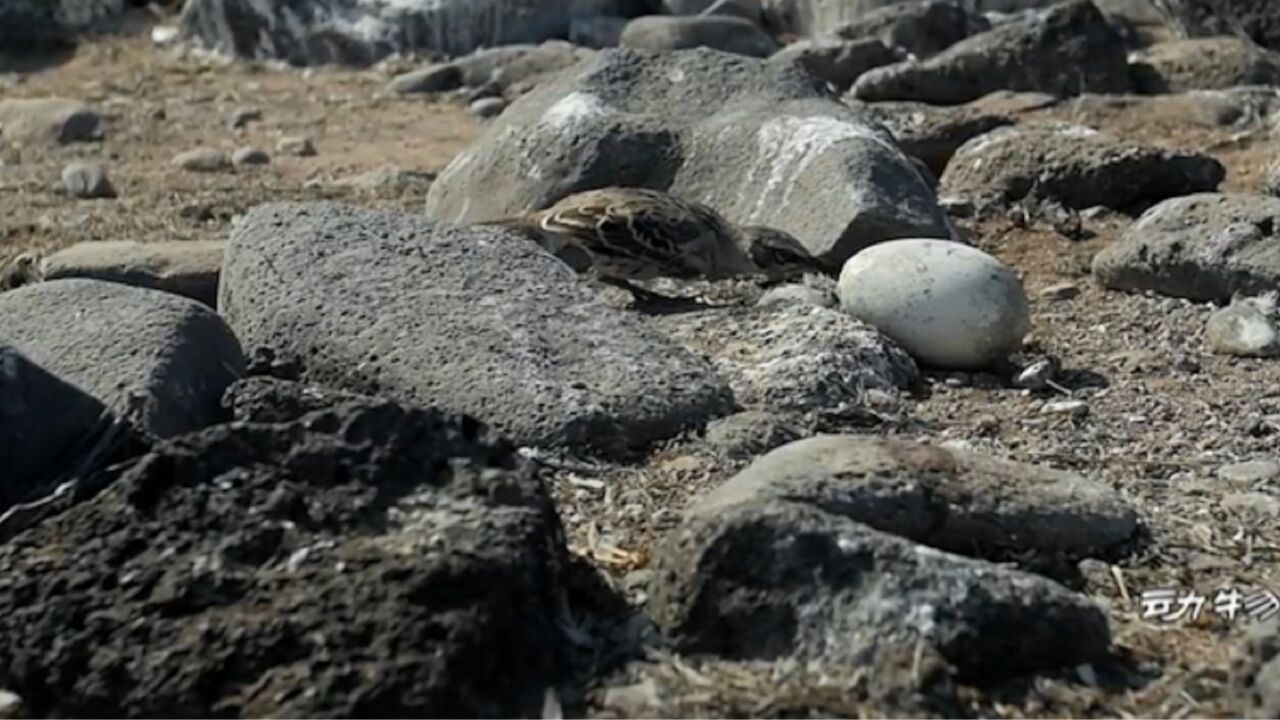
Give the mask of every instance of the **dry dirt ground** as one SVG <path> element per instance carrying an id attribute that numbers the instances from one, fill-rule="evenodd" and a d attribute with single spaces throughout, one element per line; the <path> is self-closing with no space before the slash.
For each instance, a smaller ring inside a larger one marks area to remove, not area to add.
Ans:
<path id="1" fill-rule="evenodd" d="M 1229 716 L 1242 712 L 1227 693 L 1231 651 L 1246 630 L 1247 621 L 1225 622 L 1209 612 L 1197 624 L 1143 621 L 1138 600 L 1144 589 L 1172 586 L 1209 595 L 1221 588 L 1280 590 L 1280 537 L 1275 532 L 1280 482 L 1222 479 L 1218 468 L 1236 461 L 1280 458 L 1280 362 L 1219 357 L 1209 352 L 1202 333 L 1210 306 L 1102 291 L 1088 277 L 1088 258 L 1123 232 L 1127 217 L 1085 221 L 1094 238 L 1076 242 L 1046 227 L 1003 218 L 965 225 L 975 243 L 1020 270 L 1033 304 L 1033 344 L 1063 361 L 1067 393 L 1088 403 L 1085 415 L 1044 414 L 1041 406 L 1065 394 L 1037 395 L 939 376 L 901 408 L 901 417 L 863 431 L 958 442 L 1011 458 L 1076 470 L 1111 484 L 1138 507 L 1150 533 L 1131 553 L 1087 572 L 1081 589 L 1109 608 L 1117 653 L 1112 667 L 1089 668 L 972 696 L 969 712 L 989 716 Z M 143 37 L 96 40 L 55 65 L 30 73 L 0 75 L 3 97 L 65 96 L 90 101 L 106 112 L 110 125 L 106 142 L 47 151 L 0 149 L 0 262 L 27 248 L 54 249 L 85 240 L 215 239 L 225 237 L 234 217 L 263 200 L 332 199 L 364 205 L 418 211 L 423 189 L 364 191 L 341 186 L 341 179 L 391 164 L 406 170 L 437 172 L 483 128 L 457 104 L 397 97 L 385 90 L 389 69 L 299 71 L 217 61 L 155 48 Z M 654 543 L 690 501 L 737 470 L 687 437 L 657 450 L 644 465 L 558 472 L 557 491 L 575 551 L 593 560 L 610 583 L 640 605 Z M 665 715 L 854 715 L 884 712 L 852 701 L 838 679 L 809 677 L 770 666 L 677 659 L 653 652 L 618 667 L 575 705 L 602 717 L 637 712 L 615 702 L 620 697 L 646 696 L 660 704 L 638 712 Z M 1026 118 L 1082 121 L 1128 138 L 1187 150 L 1209 150 L 1229 166 L 1227 189 L 1254 189 L 1277 145 L 1265 132 L 1244 138 L 1133 107 L 1068 103 Z M 185 173 L 170 165 L 173 155 L 203 145 L 231 150 L 250 144 L 274 153 L 267 167 L 214 174 Z M 105 160 L 121 196 L 116 200 L 74 201 L 54 189 L 63 163 L 79 157 Z M 273 152 L 285 135 L 310 135 L 319 150 L 315 157 L 287 157 Z M 1040 298 L 1041 289 L 1065 282 L 1078 284 L 1079 297 L 1061 302 Z M 264 118 L 241 131 L 228 126 L 234 110 L 259 107 Z M 637 685 L 643 691 L 609 694 L 605 686 Z"/>

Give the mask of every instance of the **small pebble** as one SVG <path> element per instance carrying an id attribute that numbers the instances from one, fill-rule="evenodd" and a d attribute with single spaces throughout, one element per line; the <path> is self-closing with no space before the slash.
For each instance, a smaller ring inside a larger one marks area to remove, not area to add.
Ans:
<path id="1" fill-rule="evenodd" d="M 1253 483 L 1264 482 L 1280 478 L 1280 462 L 1265 460 L 1234 463 L 1223 466 L 1217 472 L 1218 477 L 1224 481 L 1243 483 Z"/>
<path id="2" fill-rule="evenodd" d="M 209 148 L 199 148 L 179 154 L 173 159 L 172 164 L 188 171 L 195 172 L 215 172 L 227 169 L 231 166 L 231 161 L 225 152 Z"/>
<path id="3" fill-rule="evenodd" d="M 1041 290 L 1039 294 L 1042 299 L 1053 301 L 1064 301 L 1076 298 L 1080 293 L 1080 289 L 1078 285 L 1070 282 L 1063 282 L 1047 287 Z"/>
<path id="4" fill-rule="evenodd" d="M 309 137 L 292 136 L 281 138 L 277 145 L 277 152 L 283 154 L 298 157 L 308 157 L 317 155 L 317 151 L 313 142 Z"/>
<path id="5" fill-rule="evenodd" d="M 486 118 L 490 118 L 498 116 L 505 110 L 507 103 L 503 98 L 497 97 L 482 97 L 471 102 L 469 108 L 469 112 L 477 117 Z"/>
<path id="6" fill-rule="evenodd" d="M 83 199 L 114 198 L 117 194 L 107 174 L 104 166 L 98 163 L 82 162 L 72 162 L 65 167 L 61 174 L 62 185 L 70 195 Z"/>
<path id="7" fill-rule="evenodd" d="M 260 121 L 264 115 L 259 108 L 248 107 L 235 110 L 232 114 L 230 119 L 229 124 L 232 129 L 240 129 L 248 126 L 250 123 Z"/>
<path id="8" fill-rule="evenodd" d="M 1058 363 L 1054 358 L 1045 357 L 1029 365 L 1016 375 L 1013 381 L 1014 385 L 1018 387 L 1033 390 L 1041 390 L 1047 388 L 1056 376 L 1058 369 Z"/>
<path id="9" fill-rule="evenodd" d="M 1081 400 L 1060 400 L 1045 403 L 1040 410 L 1041 414 L 1068 414 L 1074 416 L 1082 416 L 1088 414 L 1088 406 L 1086 402 Z"/>
<path id="10" fill-rule="evenodd" d="M 266 165 L 270 163 L 270 157 L 268 153 L 259 149 L 250 147 L 244 147 L 235 151 L 232 156 L 232 162 L 236 167 L 249 166 Z"/>

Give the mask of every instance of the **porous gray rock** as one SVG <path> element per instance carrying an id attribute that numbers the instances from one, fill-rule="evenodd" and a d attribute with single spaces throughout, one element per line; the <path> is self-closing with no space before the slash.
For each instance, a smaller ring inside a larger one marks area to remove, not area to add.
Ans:
<path id="1" fill-rule="evenodd" d="M 961 197 L 981 207 L 1003 207 L 1025 199 L 1050 200 L 1068 208 L 1083 209 L 1099 206 L 1120 210 L 1139 211 L 1167 198 L 1215 190 L 1227 174 L 1224 166 L 1212 156 L 1132 143 L 1083 126 L 1062 124 L 1004 127 L 970 140 L 956 151 L 940 180 L 940 194 L 949 197 Z"/>
<path id="2" fill-rule="evenodd" d="M 114 198 L 117 194 L 104 166 L 100 163 L 78 161 L 67 164 L 63 169 L 60 178 L 61 184 L 64 190 L 73 197 L 83 199 L 103 199 Z"/>
<path id="3" fill-rule="evenodd" d="M 767 57 L 778 49 L 777 42 L 756 24 L 743 18 L 721 15 L 707 16 L 645 16 L 630 21 L 624 29 L 619 41 L 620 46 L 634 49 L 661 52 L 702 47 L 759 58 Z"/>
<path id="4" fill-rule="evenodd" d="M 1202 193 L 1171 199 L 1152 207 L 1127 229 L 1120 239 L 1097 253 L 1092 264 L 1093 277 L 1105 288 L 1130 291 L 1152 291 L 1174 297 L 1227 304 L 1235 294 L 1258 295 L 1280 287 L 1280 199 L 1246 194 Z"/>
<path id="5" fill-rule="evenodd" d="M 892 102 L 864 103 L 848 97 L 845 101 L 856 109 L 866 113 L 889 129 L 900 147 L 909 155 L 919 160 L 936 176 L 942 175 L 955 152 L 967 141 L 1001 127 L 1015 124 L 1016 120 L 1010 115 L 987 110 L 976 103 L 957 106 L 937 106 L 914 102 Z"/>
<path id="6" fill-rule="evenodd" d="M 0 99 L 0 136 L 7 145 L 50 145 L 102 140 L 106 131 L 106 122 L 102 115 L 80 101 L 62 98 Z"/>
<path id="7" fill-rule="evenodd" d="M 967 11 L 963 5 L 955 0 L 928 0 L 921 2 L 912 0 L 896 3 L 874 10 L 830 29 L 830 34 L 847 39 L 874 38 L 881 40 L 888 47 L 897 49 L 919 59 L 928 58 L 966 38 L 991 29 L 991 23 L 981 14 Z"/>
<path id="8" fill-rule="evenodd" d="M 512 448 L 472 419 L 383 403 L 342 405 L 286 423 L 222 425 L 161 444 L 117 478 L 107 490 L 0 546 L 0 605 L 0 679 L 24 700 L 32 716 L 361 716 L 498 717 L 535 715 L 568 668 L 561 582 L 567 560 L 563 533 L 545 483 Z M 93 618 L 68 625 L 67 617 Z"/>
<path id="9" fill-rule="evenodd" d="M 592 56 L 592 50 L 558 40 L 553 40 L 538 44 L 511 45 L 482 49 L 465 56 L 402 74 L 392 80 L 391 88 L 400 94 L 433 93 L 465 88 L 479 88 L 493 83 L 502 92 L 518 84 L 535 82 L 538 78 L 558 72 Z"/>
<path id="10" fill-rule="evenodd" d="M 1251 42 L 1235 37 L 1215 37 L 1172 41 L 1159 43 L 1135 53 L 1130 62 L 1137 92 L 1150 94 L 1199 90 L 1223 90 L 1239 86 L 1256 85 L 1274 85 L 1280 82 L 1280 54 L 1259 47 Z"/>
<path id="11" fill-rule="evenodd" d="M 1229 305 L 1211 314 L 1206 324 L 1206 338 L 1211 348 L 1218 353 L 1247 357 L 1280 357 L 1280 314 L 1277 310 L 1277 298 L 1275 292 L 1252 298 L 1237 298 Z"/>
<path id="12" fill-rule="evenodd" d="M 111 417 L 102 403 L 74 385 L 52 373 L 13 348 L 0 342 L 0 458 L 4 458 L 5 469 L 0 484 L 0 514 L 16 503 L 34 499 L 31 495 L 50 491 L 48 485 L 73 470 L 91 448 L 96 429 Z"/>
<path id="13" fill-rule="evenodd" d="M 43 262 L 43 277 L 48 280 L 64 278 L 91 278 L 158 290 L 188 297 L 211 307 L 216 307 L 218 285 L 225 245 L 225 240 L 206 241 L 164 241 L 148 243 L 129 241 L 105 241 L 77 243 L 46 257 Z"/>
<path id="14" fill-rule="evenodd" d="M 816 76 L 830 83 L 839 90 L 847 90 L 860 75 L 868 70 L 894 62 L 897 58 L 882 42 L 874 38 L 851 40 L 836 38 L 802 39 L 792 43 L 769 57 L 769 63 L 797 63 Z"/>
<path id="15" fill-rule="evenodd" d="M 833 266 L 879 240 L 902 236 L 949 237 L 952 230 L 929 187 L 885 131 L 831 98 L 823 86 L 800 68 L 702 49 L 657 54 L 623 49 L 606 51 L 542 85 L 515 102 L 442 172 L 427 195 L 426 214 L 448 222 L 471 222 L 496 219 L 547 206 L 572 193 L 610 185 L 651 187 L 706 203 L 737 224 L 775 227 L 795 235 L 814 254 Z"/>
<path id="16" fill-rule="evenodd" d="M 1233 652 L 1230 682 L 1232 698 L 1241 709 L 1243 717 L 1262 719 L 1280 717 L 1280 617 L 1273 616 L 1259 621 L 1249 622 L 1245 639 Z"/>
<path id="17" fill-rule="evenodd" d="M 184 33 L 208 48 L 246 58 L 283 60 L 296 65 L 341 64 L 368 65 L 394 53 L 437 53 L 463 55 L 483 47 L 537 42 L 567 36 L 574 2 L 568 0 L 400 0 L 396 2 L 366 2 L 362 0 L 276 0 L 267 4 L 251 0 L 192 0 L 185 4 L 179 23 Z"/>
<path id="18" fill-rule="evenodd" d="M 792 414 L 758 410 L 747 410 L 714 421 L 707 426 L 706 443 L 716 451 L 734 459 L 751 458 L 800 439 L 804 434 L 803 423 L 801 419 Z"/>
<path id="19" fill-rule="evenodd" d="M 137 420 L 139 430 L 163 438 L 201 429 L 222 419 L 220 400 L 224 389 L 245 371 L 241 345 L 222 319 L 208 307 L 177 295 L 92 279 L 64 279 L 38 283 L 0 294 L 0 343 L 7 344 L 49 372 L 89 393 L 111 410 Z M 130 395 L 139 396 L 136 409 Z"/>
<path id="20" fill-rule="evenodd" d="M 866 389 L 898 391 L 919 382 L 919 371 L 910 356 L 876 329 L 837 310 L 814 306 L 792 304 L 769 308 L 718 309 L 701 313 L 673 315 L 656 320 L 666 333 L 700 356 L 708 357 L 720 375 L 728 381 L 738 401 L 747 406 L 783 411 L 805 412 L 863 405 Z"/>
<path id="21" fill-rule="evenodd" d="M 732 393 L 710 366 L 668 341 L 637 318 L 610 308 L 565 264 L 515 234 L 496 228 L 451 226 L 413 215 L 367 211 L 328 203 L 263 205 L 249 212 L 233 232 L 224 263 L 219 307 L 247 347 L 267 347 L 301 358 L 305 381 L 473 414 L 524 445 L 577 447 L 618 454 L 720 415 L 732 407 Z"/>
<path id="22" fill-rule="evenodd" d="M 738 503 L 704 512 L 696 509 L 659 545 L 649 606 L 651 614 L 679 650 L 739 660 L 791 660 L 807 667 L 875 667 L 880 682 L 914 688 L 944 684 L 950 666 L 960 681 L 987 685 L 1003 678 L 1095 661 L 1104 656 L 1110 640 L 1106 614 L 1092 602 L 1043 577 L 937 551 L 873 529 L 850 518 L 839 504 L 820 506 L 783 500 Z"/>
<path id="23" fill-rule="evenodd" d="M 1139 529 L 1136 512 L 1111 487 L 1071 472 L 995 458 L 973 452 L 893 439 L 847 435 L 822 435 L 784 445 L 756 460 L 752 465 L 704 497 L 692 512 L 709 515 L 731 505 L 747 502 L 794 502 L 825 509 L 838 508 L 841 515 L 884 532 L 954 553 L 995 556 L 1007 552 L 1063 553 L 1075 557 L 1105 554 L 1133 538 Z"/>
<path id="24" fill-rule="evenodd" d="M 913 100 L 942 105 L 964 103 L 998 90 L 1045 92 L 1060 96 L 1071 96 L 1086 92 L 1120 93 L 1129 91 L 1132 86 L 1124 43 L 1094 4 L 1088 0 L 1069 0 L 1053 7 L 1030 12 L 1024 17 L 970 37 L 925 60 L 916 62 L 908 61 L 871 70 L 860 77 L 852 90 L 857 98 L 870 101 L 893 100 Z"/>

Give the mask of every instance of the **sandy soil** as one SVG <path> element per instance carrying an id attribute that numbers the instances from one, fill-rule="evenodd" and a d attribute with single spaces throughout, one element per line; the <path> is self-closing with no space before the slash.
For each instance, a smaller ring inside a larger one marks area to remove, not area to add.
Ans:
<path id="1" fill-rule="evenodd" d="M 1280 589 L 1276 518 L 1239 494 L 1256 491 L 1280 500 L 1280 481 L 1246 484 L 1217 477 L 1218 468 L 1232 462 L 1276 457 L 1280 438 L 1280 363 L 1212 356 L 1202 337 L 1209 306 L 1101 291 L 1087 276 L 1089 257 L 1121 233 L 1129 219 L 1112 216 L 1085 223 L 1095 237 L 1075 242 L 1043 226 L 1002 219 L 966 225 L 976 244 L 1019 269 L 1034 303 L 1034 346 L 1061 358 L 1070 395 L 1087 401 L 1085 416 L 1046 415 L 1040 409 L 1051 396 L 978 388 L 963 378 L 931 377 L 930 391 L 906 403 L 905 419 L 870 431 L 965 443 L 1007 457 L 1078 470 L 1113 485 L 1140 509 L 1151 535 L 1131 554 L 1088 576 L 1083 590 L 1110 608 L 1117 651 L 1115 666 L 1009 688 L 1005 692 L 972 696 L 972 712 L 995 716 L 1226 716 L 1239 713 L 1226 692 L 1231 648 L 1245 632 L 1247 622 L 1224 623 L 1211 614 L 1197 624 L 1162 624 L 1141 620 L 1138 599 L 1144 589 L 1171 585 L 1208 594 L 1224 587 Z M 35 72 L 0 76 L 3 97 L 65 96 L 90 101 L 107 113 L 111 127 L 105 143 L 49 149 L 0 150 L 0 262 L 27 248 L 52 249 L 87 240 L 215 239 L 225 237 L 234 218 L 256 204 L 269 200 L 334 199 L 365 205 L 419 211 L 422 190 L 369 192 L 340 186 L 336 181 L 390 164 L 406 170 L 437 172 L 483 128 L 458 105 L 393 96 L 384 89 L 389 70 L 286 70 L 203 59 L 155 49 L 142 37 L 89 43 L 62 63 Z M 734 473 L 687 438 L 656 451 L 645 465 L 558 474 L 557 489 L 574 548 L 595 562 L 609 582 L 640 604 L 653 543 L 695 496 Z M 622 665 L 586 698 L 590 714 L 611 715 L 602 687 L 650 678 L 663 690 L 662 714 L 874 714 L 802 678 L 776 676 L 776 668 L 730 663 L 697 663 L 657 654 Z M 1155 117 L 1144 107 L 1067 104 L 1031 118 L 1081 121 L 1135 140 L 1212 153 L 1229 166 L 1227 189 L 1253 189 L 1275 148 L 1266 133 L 1246 137 L 1173 118 Z M 195 175 L 172 167 L 173 155 L 200 146 L 227 149 L 254 145 L 274 154 L 269 167 Z M 55 190 L 60 168 L 73 157 L 104 160 L 121 195 L 118 200 L 74 201 Z M 274 152 L 279 137 L 309 135 L 319 149 L 315 157 L 290 157 Z M 1065 282 L 1078 284 L 1080 296 L 1064 302 L 1040 298 L 1040 289 Z M 233 111 L 260 107 L 264 118 L 240 131 L 229 126 Z"/>

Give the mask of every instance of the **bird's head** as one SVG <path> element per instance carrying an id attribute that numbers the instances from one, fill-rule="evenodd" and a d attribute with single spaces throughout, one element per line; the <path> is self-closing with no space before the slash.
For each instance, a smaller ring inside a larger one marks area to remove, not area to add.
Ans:
<path id="1" fill-rule="evenodd" d="M 830 274 L 829 268 L 822 261 L 815 257 L 793 236 L 783 231 L 763 226 L 747 226 L 740 229 L 742 240 L 753 263 L 763 272 L 771 278 L 777 279 L 801 276 L 805 273 L 815 273 Z"/>

